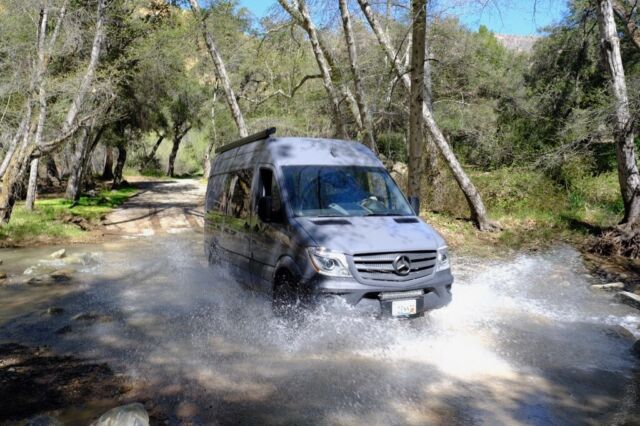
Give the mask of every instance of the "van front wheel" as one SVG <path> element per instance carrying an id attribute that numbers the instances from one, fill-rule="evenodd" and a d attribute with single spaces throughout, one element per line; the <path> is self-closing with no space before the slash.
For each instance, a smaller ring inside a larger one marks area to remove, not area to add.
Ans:
<path id="1" fill-rule="evenodd" d="M 276 273 L 276 276 L 274 282 L 272 306 L 275 314 L 282 317 L 289 316 L 298 306 L 300 302 L 296 281 L 290 272 L 286 270 L 281 270 Z"/>

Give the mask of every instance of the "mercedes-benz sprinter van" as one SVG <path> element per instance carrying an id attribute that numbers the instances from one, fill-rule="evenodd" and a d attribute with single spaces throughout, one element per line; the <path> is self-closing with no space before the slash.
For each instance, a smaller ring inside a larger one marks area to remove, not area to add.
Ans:
<path id="1" fill-rule="evenodd" d="M 351 141 L 296 137 L 273 137 L 273 128 L 218 148 L 208 179 L 205 220 L 205 251 L 210 263 L 228 266 L 247 284 L 264 289 L 273 296 L 274 307 L 282 308 L 303 296 L 340 295 L 351 305 L 375 307 L 381 314 L 402 317 L 413 316 L 444 306 L 451 301 L 452 275 L 445 241 L 432 227 L 420 219 L 378 158 L 363 144 Z"/>

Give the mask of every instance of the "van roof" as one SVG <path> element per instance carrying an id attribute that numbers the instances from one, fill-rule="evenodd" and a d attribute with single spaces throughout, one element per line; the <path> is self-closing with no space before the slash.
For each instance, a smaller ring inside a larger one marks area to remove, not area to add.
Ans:
<path id="1" fill-rule="evenodd" d="M 384 167 L 382 163 L 371 150 L 359 142 L 334 139 L 299 137 L 269 137 L 228 149 L 216 156 L 212 172 L 216 174 L 233 170 L 251 167 L 257 163 L 268 163 L 278 166 L 309 165 L 332 165 L 378 167 Z"/>

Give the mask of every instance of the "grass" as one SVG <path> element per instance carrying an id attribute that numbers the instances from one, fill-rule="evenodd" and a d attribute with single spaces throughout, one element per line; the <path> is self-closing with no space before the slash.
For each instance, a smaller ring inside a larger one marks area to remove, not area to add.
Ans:
<path id="1" fill-rule="evenodd" d="M 0 246 L 20 246 L 68 241 L 82 241 L 89 233 L 69 221 L 75 218 L 80 218 L 92 225 L 98 223 L 102 217 L 121 204 L 136 193 L 136 188 L 126 187 L 115 190 L 106 190 L 99 192 L 95 197 L 82 196 L 76 205 L 72 207 L 72 202 L 61 198 L 50 198 L 37 200 L 34 211 L 30 212 L 26 210 L 22 202 L 15 205 L 10 224 L 0 227 Z"/>
<path id="2" fill-rule="evenodd" d="M 586 242 L 595 231 L 614 225 L 622 218 L 623 208 L 615 171 L 594 175 L 585 174 L 573 177 L 567 185 L 560 185 L 541 172 L 522 169 L 506 168 L 489 172 L 470 171 L 471 177 L 481 193 L 491 218 L 499 223 L 503 228 L 502 232 L 488 233 L 477 231 L 468 219 L 468 208 L 464 198 L 451 179 L 447 179 L 449 187 L 443 192 L 448 196 L 435 207 L 438 212 L 423 211 L 424 218 L 443 234 L 449 245 L 460 253 L 471 253 L 491 256 L 514 250 L 536 250 L 562 241 L 580 245 Z"/>

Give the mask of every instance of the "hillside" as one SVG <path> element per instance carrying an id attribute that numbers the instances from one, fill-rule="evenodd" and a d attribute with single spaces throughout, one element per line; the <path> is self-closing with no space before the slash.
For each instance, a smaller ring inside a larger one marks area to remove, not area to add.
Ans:
<path id="1" fill-rule="evenodd" d="M 538 36 L 523 36 L 500 34 L 496 34 L 495 36 L 502 45 L 508 49 L 514 51 L 522 53 L 529 53 L 533 50 L 533 46 L 540 37 Z"/>

